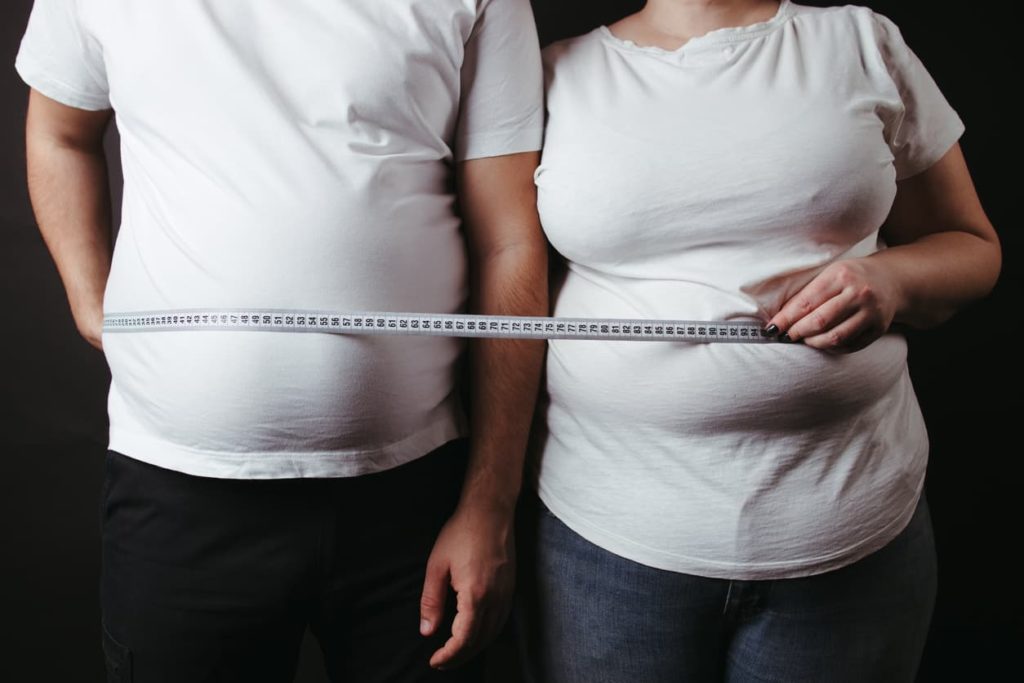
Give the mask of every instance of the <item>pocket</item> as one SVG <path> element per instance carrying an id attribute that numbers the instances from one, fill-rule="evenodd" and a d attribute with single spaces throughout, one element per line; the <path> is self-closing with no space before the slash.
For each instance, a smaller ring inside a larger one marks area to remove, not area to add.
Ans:
<path id="1" fill-rule="evenodd" d="M 537 509 L 539 516 L 548 519 L 552 519 L 560 522 L 561 521 L 538 496 L 536 500 Z"/>
<path id="2" fill-rule="evenodd" d="M 97 509 L 98 515 L 99 528 L 102 534 L 106 517 L 107 500 L 110 487 L 110 466 L 111 454 L 109 450 L 105 453 L 102 469 L 101 487 L 99 492 L 98 505 Z"/>
<path id="3" fill-rule="evenodd" d="M 108 450 L 105 455 L 103 464 L 100 497 L 101 510 L 105 506 L 111 483 L 111 478 L 112 460 L 113 456 L 112 452 Z"/>
<path id="4" fill-rule="evenodd" d="M 101 623 L 102 635 L 102 644 L 106 667 L 107 683 L 132 683 L 132 656 L 130 650 L 113 638 L 105 624 Z"/>

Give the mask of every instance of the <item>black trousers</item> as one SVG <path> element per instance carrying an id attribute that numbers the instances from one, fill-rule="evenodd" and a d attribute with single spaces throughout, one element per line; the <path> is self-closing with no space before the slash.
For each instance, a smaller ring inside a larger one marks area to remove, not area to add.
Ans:
<path id="1" fill-rule="evenodd" d="M 450 622 L 430 639 L 419 635 L 419 603 L 427 559 L 438 532 L 456 505 L 466 461 L 466 443 L 458 440 L 404 466 L 373 475 L 342 479 L 227 480 L 196 477 L 156 467 L 114 452 L 108 452 L 102 502 L 102 565 L 101 594 L 104 644 L 109 680 L 121 683 L 292 682 L 300 646 L 307 625 L 319 640 L 331 680 L 361 683 L 415 681 L 479 681 L 477 665 L 445 673 L 429 669 L 428 659 L 450 633 Z"/>

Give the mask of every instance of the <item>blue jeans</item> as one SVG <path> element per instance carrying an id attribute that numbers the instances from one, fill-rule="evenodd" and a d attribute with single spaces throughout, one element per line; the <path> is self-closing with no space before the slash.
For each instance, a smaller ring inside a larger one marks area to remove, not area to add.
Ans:
<path id="1" fill-rule="evenodd" d="M 936 559 L 928 509 L 923 497 L 908 527 L 883 549 L 845 568 L 813 577 L 766 581 L 735 581 L 707 578 L 649 568 L 606 551 L 581 538 L 538 502 L 535 515 L 527 515 L 523 556 L 523 630 L 528 668 L 537 683 L 648 683 L 724 681 L 731 682 L 909 683 L 914 680 L 931 618 L 936 587 Z"/>

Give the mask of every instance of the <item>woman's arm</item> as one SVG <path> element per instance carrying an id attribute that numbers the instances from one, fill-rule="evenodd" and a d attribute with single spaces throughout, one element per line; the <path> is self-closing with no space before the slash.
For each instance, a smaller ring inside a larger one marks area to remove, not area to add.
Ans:
<path id="1" fill-rule="evenodd" d="M 889 248 L 863 258 L 840 261 L 829 266 L 782 307 L 769 323 L 793 340 L 818 349 L 845 352 L 860 350 L 885 333 L 894 321 L 922 328 L 945 322 L 960 307 L 987 294 L 995 284 L 1002 263 L 998 238 L 980 203 L 958 143 L 928 170 L 899 182 L 895 202 L 881 233 Z"/>
<path id="2" fill-rule="evenodd" d="M 104 133 L 111 117 L 111 111 L 87 111 L 66 106 L 33 90 L 30 96 L 26 130 L 28 181 L 32 203 L 40 230 L 60 273 L 78 330 L 91 345 L 101 349 L 102 311 L 103 294 L 110 268 L 111 252 L 110 200 L 106 162 L 102 144 Z"/>

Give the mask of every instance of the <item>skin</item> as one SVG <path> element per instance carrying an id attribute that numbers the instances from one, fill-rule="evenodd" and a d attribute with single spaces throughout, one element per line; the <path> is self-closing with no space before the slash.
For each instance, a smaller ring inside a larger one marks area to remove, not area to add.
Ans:
<path id="1" fill-rule="evenodd" d="M 1001 250 L 995 231 L 981 205 L 958 143 L 928 170 L 897 183 L 896 200 L 880 233 L 890 247 L 864 258 L 844 260 L 831 264 L 783 306 L 770 322 L 791 338 L 817 349 L 838 352 L 858 351 L 883 335 L 894 322 L 920 328 L 932 327 L 948 319 L 962 306 L 987 294 L 995 284 L 1001 265 Z"/>
<path id="2" fill-rule="evenodd" d="M 449 584 L 457 594 L 457 612 L 448 641 L 430 660 L 432 667 L 449 668 L 466 662 L 497 634 L 508 614 L 514 582 L 513 518 L 521 481 L 527 439 L 546 345 L 542 341 L 474 340 L 470 347 L 470 461 L 459 506 L 439 536 L 429 560 L 421 604 L 421 634 L 433 634 L 441 619 Z M 528 153 L 462 162 L 457 171 L 460 202 L 467 232 L 471 278 L 471 311 L 484 314 L 541 316 L 547 314 L 547 248 L 536 211 L 536 189 L 532 179 L 540 154 Z"/>
<path id="3" fill-rule="evenodd" d="M 111 111 L 86 111 L 65 106 L 32 90 L 30 95 L 26 131 L 28 182 L 31 199 L 39 228 L 61 276 L 76 325 L 83 338 L 97 349 L 102 349 L 102 304 L 104 290 L 110 269 L 112 251 L 110 198 L 106 161 L 103 150 L 103 137 L 112 115 Z"/>
<path id="4" fill-rule="evenodd" d="M 537 341 L 477 340 L 470 345 L 471 435 L 469 464 L 459 504 L 439 535 L 428 562 L 421 603 L 420 633 L 428 635 L 439 629 L 449 585 L 457 594 L 457 613 L 449 640 L 431 658 L 430 665 L 441 669 L 460 665 L 472 657 L 498 632 L 508 614 L 514 583 L 513 516 L 521 481 L 528 431 L 538 387 L 545 345 Z M 69 107 L 31 91 L 27 125 L 27 151 L 30 194 L 40 229 L 60 273 L 77 327 L 85 340 L 102 350 L 102 304 L 112 256 L 109 191 L 102 141 L 112 111 L 91 112 Z M 460 202 L 467 229 L 473 312 L 510 315 L 547 315 L 547 249 L 537 214 L 533 173 L 540 157 L 536 152 L 467 161 L 457 167 Z"/>
<path id="5" fill-rule="evenodd" d="M 639 45 L 659 47 L 666 50 L 676 50 L 691 39 L 720 28 L 749 25 L 770 19 L 777 11 L 779 4 L 774 0 L 649 0 L 643 9 L 609 26 L 614 35 L 623 39 L 630 40 Z"/>
<path id="6" fill-rule="evenodd" d="M 897 195 L 881 234 L 889 248 L 863 258 L 841 260 L 829 265 L 789 301 L 766 323 L 769 329 L 816 349 L 844 354 L 862 349 L 886 333 L 894 322 L 922 328 L 938 325 L 964 305 L 987 294 L 996 283 L 1002 262 L 998 237 L 979 200 L 960 147 L 957 143 L 928 170 L 897 183 Z M 779 10 L 776 0 L 650 0 L 642 10 L 608 27 L 617 37 L 674 51 L 693 38 L 719 28 L 748 25 L 769 19 Z"/>

